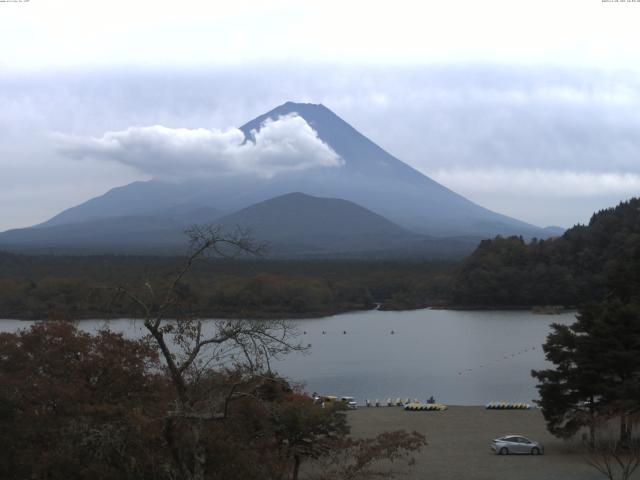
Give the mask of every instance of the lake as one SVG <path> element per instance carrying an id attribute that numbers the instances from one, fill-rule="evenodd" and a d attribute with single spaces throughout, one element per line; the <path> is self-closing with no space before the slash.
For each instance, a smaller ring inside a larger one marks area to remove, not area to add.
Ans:
<path id="1" fill-rule="evenodd" d="M 293 381 L 304 382 L 306 391 L 355 397 L 359 403 L 398 397 L 424 400 L 433 394 L 437 401 L 453 405 L 479 405 L 493 401 L 530 402 L 537 397 L 534 380 L 529 373 L 533 369 L 541 369 L 547 366 L 541 346 L 550 330 L 550 323 L 571 324 L 576 314 L 540 315 L 522 311 L 462 311 L 426 309 L 400 312 L 380 311 L 355 312 L 317 319 L 296 320 L 301 333 L 300 340 L 312 347 L 308 354 L 293 354 L 273 364 L 273 368 Z M 142 322 L 122 319 L 108 322 L 109 328 L 137 338 L 142 332 Z M 32 322 L 1 320 L 0 331 L 13 331 L 27 326 Z M 81 329 L 93 331 L 105 325 L 105 320 L 79 322 Z"/>

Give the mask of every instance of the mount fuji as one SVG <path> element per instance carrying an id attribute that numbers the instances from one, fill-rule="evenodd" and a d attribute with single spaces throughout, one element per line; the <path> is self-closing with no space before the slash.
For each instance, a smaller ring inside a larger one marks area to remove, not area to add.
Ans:
<path id="1" fill-rule="evenodd" d="M 503 235 L 545 238 L 558 232 L 550 231 L 486 209 L 443 186 L 385 151 L 323 105 L 287 102 L 239 127 L 247 142 L 251 142 L 267 121 L 295 115 L 302 117 L 322 141 L 341 158 L 341 166 L 285 171 L 268 177 L 251 175 L 217 176 L 177 181 L 153 180 L 132 183 L 116 188 L 60 213 L 44 223 L 28 228 L 0 233 L 0 248 L 19 249 L 91 248 L 92 242 L 108 252 L 112 239 L 121 238 L 118 244 L 144 251 L 144 245 L 175 247 L 179 230 L 190 223 L 221 222 L 227 217 L 237 220 L 257 217 L 235 214 L 242 210 L 280 196 L 293 203 L 303 197 L 287 195 L 296 192 L 328 201 L 313 202 L 313 213 L 322 224 L 322 209 L 336 206 L 327 200 L 339 199 L 359 207 L 346 210 L 362 214 L 354 224 L 363 227 L 363 232 L 383 230 L 385 234 L 377 246 L 375 238 L 363 243 L 363 250 L 389 249 L 403 242 L 415 243 L 417 238 L 428 239 L 430 256 L 438 256 L 433 248 L 439 238 L 444 247 L 448 238 L 467 239 L 468 247 L 462 249 L 471 251 L 479 239 Z M 277 229 L 299 232 L 300 215 L 288 216 L 285 201 L 269 202 L 269 218 L 279 218 Z M 348 232 L 325 232 L 332 237 L 331 246 L 325 245 L 319 249 L 327 255 L 339 249 L 341 239 L 353 247 L 357 232 L 350 228 Z M 261 223 L 260 232 L 275 231 Z M 287 237 L 288 245 L 296 244 L 293 234 Z M 255 225 L 249 223 L 240 226 L 251 228 Z M 390 235 L 396 237 L 390 244 Z"/>

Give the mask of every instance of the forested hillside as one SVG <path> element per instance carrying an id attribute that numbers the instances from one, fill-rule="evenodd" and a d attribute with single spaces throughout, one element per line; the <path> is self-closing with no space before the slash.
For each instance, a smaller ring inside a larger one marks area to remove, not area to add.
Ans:
<path id="1" fill-rule="evenodd" d="M 458 306 L 501 307 L 518 307 L 538 305 L 556 305 L 573 306 L 599 298 L 610 292 L 624 299 L 638 294 L 640 290 L 640 199 L 634 198 L 615 207 L 599 211 L 593 215 L 588 225 L 578 225 L 568 230 L 560 237 L 544 240 L 534 240 L 527 243 L 520 237 L 498 238 L 483 241 L 472 255 L 466 259 L 460 268 L 452 284 L 451 303 Z"/>
<path id="2" fill-rule="evenodd" d="M 542 305 L 576 306 L 612 294 L 627 300 L 640 291 L 640 199 L 632 200 L 594 214 L 588 225 L 577 225 L 558 238 L 526 242 L 522 237 L 497 238 L 482 241 L 476 250 L 459 266 L 451 262 L 382 260 L 277 260 L 245 259 L 233 261 L 211 258 L 197 264 L 183 286 L 183 301 L 189 303 L 189 309 L 202 316 L 263 318 L 321 316 L 344 311 L 373 308 L 377 302 L 384 309 L 408 309 L 432 306 L 455 308 L 526 308 Z M 129 316 L 134 308 L 125 302 L 111 303 L 111 286 L 141 287 L 147 280 L 160 288 L 184 260 L 180 257 L 127 256 L 122 255 L 76 256 L 41 256 L 17 255 L 0 252 L 0 318 L 74 318 Z"/>
<path id="3" fill-rule="evenodd" d="M 452 271 L 456 267 L 454 263 L 419 261 L 291 260 L 238 259 L 234 261 L 210 258 L 197 263 L 182 286 L 183 300 L 195 314 L 212 317 L 245 317 L 262 318 L 320 316 L 351 310 L 369 309 L 381 302 L 382 308 L 395 309 L 417 308 L 445 304 Z M 147 281 L 156 288 L 161 288 L 173 275 L 184 259 L 180 257 L 165 257 L 110 255 L 87 256 L 17 255 L 0 252 L 0 318 L 47 318 L 70 319 L 132 315 L 135 309 L 125 301 L 112 303 L 113 292 L 110 287 L 125 286 L 144 290 Z"/>

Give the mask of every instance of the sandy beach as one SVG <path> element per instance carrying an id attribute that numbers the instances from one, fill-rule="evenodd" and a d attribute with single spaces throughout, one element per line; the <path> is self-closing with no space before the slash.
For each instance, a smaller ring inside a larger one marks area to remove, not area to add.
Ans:
<path id="1" fill-rule="evenodd" d="M 584 456 L 574 444 L 563 442 L 547 432 L 542 414 L 539 410 L 488 410 L 479 406 L 453 406 L 443 412 L 405 411 L 399 407 L 362 408 L 348 413 L 349 422 L 352 428 L 352 435 L 359 437 L 375 436 L 380 432 L 403 429 L 409 431 L 415 430 L 425 435 L 429 445 L 415 456 L 416 463 L 407 476 L 398 477 L 410 479 L 484 480 L 596 480 L 604 478 L 585 462 Z M 506 434 L 520 434 L 541 442 L 546 450 L 543 456 L 520 455 L 498 456 L 488 448 L 492 439 Z"/>

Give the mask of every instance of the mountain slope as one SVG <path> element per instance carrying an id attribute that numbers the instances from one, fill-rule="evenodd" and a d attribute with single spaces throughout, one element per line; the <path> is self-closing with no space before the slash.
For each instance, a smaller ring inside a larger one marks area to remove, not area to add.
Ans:
<path id="1" fill-rule="evenodd" d="M 470 253 L 482 238 L 476 237 L 437 238 L 409 232 L 383 217 L 352 202 L 339 199 L 313 197 L 302 193 L 291 193 L 249 206 L 234 213 L 217 218 L 212 222 L 188 222 L 189 219 L 208 217 L 212 214 L 209 209 L 190 211 L 177 218 L 168 218 L 144 216 L 114 217 L 75 223 L 13 230 L 0 234 L 0 247 L 9 250 L 36 253 L 133 253 L 176 254 L 183 252 L 188 242 L 183 230 L 192 223 L 215 223 L 231 233 L 239 229 L 248 230 L 256 242 L 267 245 L 266 255 L 270 257 L 283 257 L 410 258 L 461 258 Z"/>
<path id="2" fill-rule="evenodd" d="M 257 240 L 268 242 L 280 250 L 306 250 L 310 252 L 331 250 L 335 252 L 353 250 L 365 250 L 387 248 L 398 245 L 402 242 L 412 242 L 422 237 L 405 230 L 386 219 L 352 202 L 339 199 L 313 197 L 302 193 L 290 193 L 251 206 L 219 219 L 218 223 L 231 230 L 236 227 L 248 228 Z"/>
<path id="3" fill-rule="evenodd" d="M 113 189 L 80 205 L 67 209 L 37 227 L 42 228 L 114 218 L 130 217 L 162 219 L 178 222 L 189 211 L 212 209 L 216 212 L 234 212 L 260 202 L 292 192 L 300 192 L 313 196 L 347 200 L 382 216 L 406 230 L 425 235 L 439 237 L 486 237 L 514 235 L 545 238 L 555 233 L 488 210 L 479 206 L 441 185 L 389 154 L 331 111 L 322 105 L 288 102 L 241 126 L 247 141 L 252 141 L 253 132 L 260 129 L 266 119 L 296 114 L 302 117 L 317 133 L 345 162 L 341 167 L 323 167 L 277 174 L 269 178 L 245 175 L 193 179 L 180 182 L 164 182 L 157 180 L 133 183 Z M 29 235 L 25 230 L 19 238 L 29 242 Z"/>
<path id="4" fill-rule="evenodd" d="M 98 252 L 175 253 L 184 249 L 187 241 L 184 231 L 189 225 L 213 223 L 222 213 L 210 207 L 196 207 L 192 205 L 178 205 L 170 208 L 153 210 L 153 214 L 91 219 L 70 223 L 64 223 L 51 225 L 43 224 L 35 228 L 15 229 L 0 233 L 0 248 L 25 251 L 53 252 Z"/>
<path id="5" fill-rule="evenodd" d="M 407 228 L 431 235 L 471 235 L 492 236 L 518 233 L 527 236 L 547 236 L 543 230 L 537 227 L 491 211 L 477 205 L 426 176 L 385 151 L 323 105 L 306 104 L 287 102 L 240 127 L 249 139 L 253 130 L 258 130 L 265 120 L 295 113 L 301 116 L 317 132 L 319 137 L 346 161 L 342 169 L 328 169 L 310 179 L 295 179 L 306 186 L 305 193 L 348 199 L 379 213 Z"/>
<path id="6" fill-rule="evenodd" d="M 0 234 L 0 248 L 23 251 L 82 252 L 138 252 L 146 250 L 153 252 L 160 250 L 183 248 L 187 240 L 182 231 L 185 227 L 173 219 L 150 217 L 128 216 L 90 220 L 76 223 L 11 230 Z"/>

